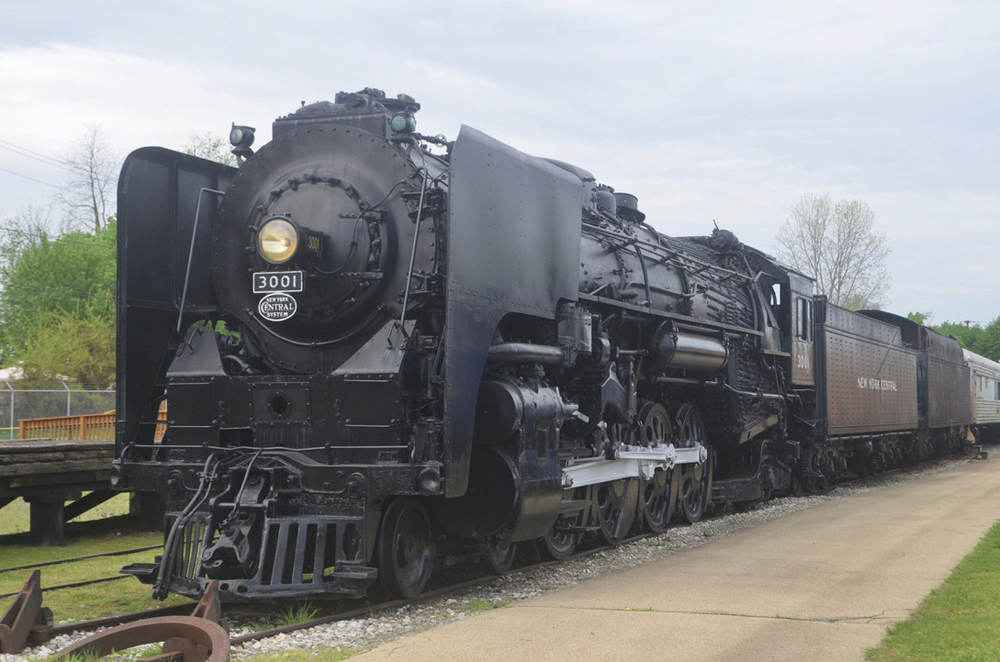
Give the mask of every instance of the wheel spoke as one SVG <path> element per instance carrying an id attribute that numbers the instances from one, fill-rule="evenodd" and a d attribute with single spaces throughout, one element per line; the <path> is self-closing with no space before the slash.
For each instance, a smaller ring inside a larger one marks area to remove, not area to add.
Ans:
<path id="1" fill-rule="evenodd" d="M 712 477 L 711 454 L 705 463 L 681 465 L 674 474 L 679 483 L 678 487 L 682 510 L 688 522 L 695 523 L 703 517 L 710 502 Z M 692 448 L 697 444 L 708 446 L 704 433 L 704 424 L 700 413 L 694 405 L 686 404 L 681 406 L 677 414 L 677 421 L 679 433 L 679 446 Z"/>
<path id="2" fill-rule="evenodd" d="M 642 516 L 642 525 L 651 532 L 659 533 L 665 530 L 674 514 L 677 500 L 676 483 L 673 479 L 674 471 L 657 470 L 652 477 L 640 479 L 640 490 L 639 509 Z M 662 405 L 650 402 L 643 406 L 639 414 L 641 426 L 641 443 L 648 447 L 656 447 L 662 444 L 670 443 L 673 437 L 668 413 Z"/>
<path id="3" fill-rule="evenodd" d="M 613 545 L 619 544 L 629 532 L 635 519 L 638 496 L 638 484 L 636 480 L 630 479 L 623 479 L 599 485 L 595 487 L 596 510 L 600 527 L 600 535 L 606 543 Z"/>
<path id="4" fill-rule="evenodd" d="M 568 559 L 582 539 L 582 533 L 575 531 L 566 530 L 572 528 L 581 528 L 587 515 L 586 508 L 576 512 L 560 515 L 542 538 L 541 553 L 551 559 L 560 561 Z M 570 497 L 566 492 L 564 498 L 577 500 L 586 498 L 586 488 L 577 488 Z"/>

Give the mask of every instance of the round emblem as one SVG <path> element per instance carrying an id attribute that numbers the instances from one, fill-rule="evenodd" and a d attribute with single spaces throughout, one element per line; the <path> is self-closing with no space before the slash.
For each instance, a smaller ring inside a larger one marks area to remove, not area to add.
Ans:
<path id="1" fill-rule="evenodd" d="M 297 303 L 295 299 L 288 294 L 281 292 L 277 292 L 268 294 L 261 299 L 258 306 L 258 311 L 261 317 L 268 321 L 275 322 L 285 321 L 292 317 L 296 312 L 297 308 Z"/>

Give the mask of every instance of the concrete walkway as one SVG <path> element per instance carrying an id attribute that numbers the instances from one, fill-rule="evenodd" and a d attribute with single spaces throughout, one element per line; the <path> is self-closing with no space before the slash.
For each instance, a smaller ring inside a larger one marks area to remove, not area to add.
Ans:
<path id="1" fill-rule="evenodd" d="M 461 620 L 385 645 L 351 659 L 359 662 L 468 660 L 487 661 L 642 660 L 698 662 L 771 661 L 862 661 L 865 649 L 879 644 L 889 623 L 906 618 L 919 602 L 943 581 L 1000 516 L 1000 462 L 996 458 L 969 463 L 935 475 L 823 504 L 639 567 L 619 572 Z"/>

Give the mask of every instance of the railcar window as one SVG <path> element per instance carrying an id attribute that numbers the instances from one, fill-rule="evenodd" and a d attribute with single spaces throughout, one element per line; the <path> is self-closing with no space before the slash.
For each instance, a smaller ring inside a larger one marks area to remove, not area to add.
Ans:
<path id="1" fill-rule="evenodd" d="M 811 315 L 811 302 L 803 298 L 798 300 L 798 305 L 796 306 L 797 314 L 797 325 L 798 337 L 808 341 L 810 337 L 809 323 Z"/>

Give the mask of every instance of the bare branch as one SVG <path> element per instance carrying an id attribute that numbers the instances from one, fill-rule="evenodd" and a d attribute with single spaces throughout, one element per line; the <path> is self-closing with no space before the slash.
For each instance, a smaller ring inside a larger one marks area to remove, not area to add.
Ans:
<path id="1" fill-rule="evenodd" d="M 884 233 L 875 231 L 875 214 L 863 200 L 843 200 L 833 203 L 829 195 L 806 194 L 793 206 L 776 239 L 778 243 L 777 255 L 783 262 L 815 278 L 819 293 L 825 294 L 831 302 L 851 309 L 877 308 L 883 305 L 890 281 L 885 262 L 891 250 Z"/>
<path id="2" fill-rule="evenodd" d="M 57 202 L 65 211 L 64 230 L 85 229 L 99 231 L 115 211 L 115 195 L 120 160 L 108 143 L 99 125 L 87 125 L 85 132 L 69 149 L 63 160 L 72 167 L 69 182 L 57 197 Z"/>

